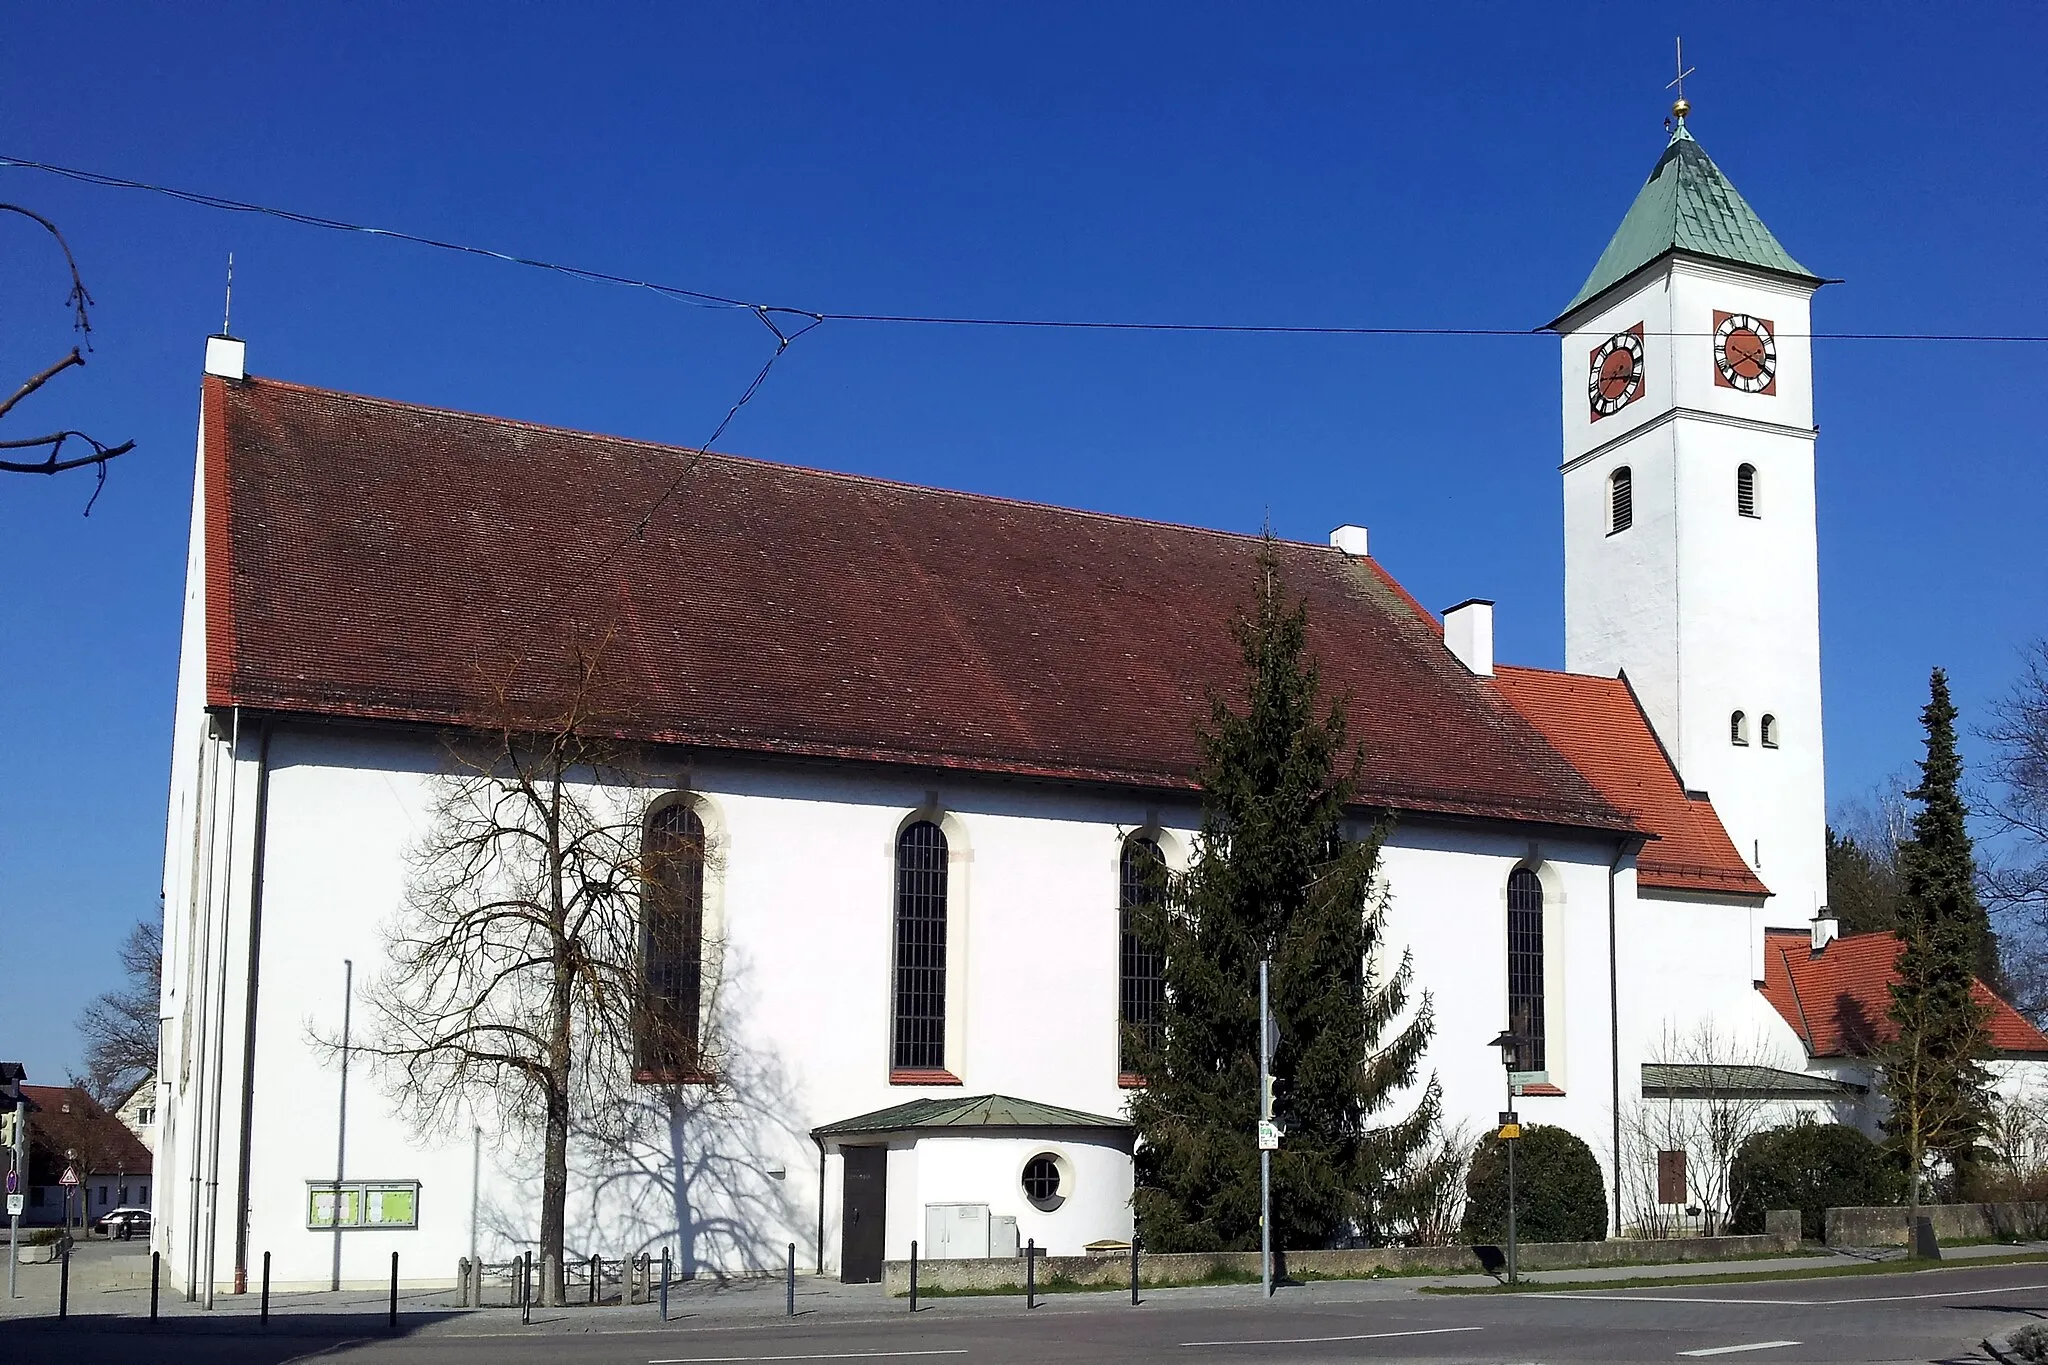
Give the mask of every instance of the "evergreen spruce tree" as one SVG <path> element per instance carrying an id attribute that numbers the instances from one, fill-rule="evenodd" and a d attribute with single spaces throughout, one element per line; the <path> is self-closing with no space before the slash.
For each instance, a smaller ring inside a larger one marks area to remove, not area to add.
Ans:
<path id="1" fill-rule="evenodd" d="M 1272 1069 L 1285 1096 L 1284 1140 L 1272 1163 L 1275 1249 L 1319 1247 L 1355 1235 L 1378 1241 L 1414 1193 L 1402 1181 L 1436 1127 L 1440 1092 L 1432 1076 L 1409 1112 L 1377 1127 L 1372 1122 L 1415 1077 L 1433 1025 L 1426 993 L 1411 1016 L 1410 960 L 1389 974 L 1377 970 L 1387 913 L 1376 875 L 1385 821 L 1359 839 L 1344 832 L 1362 751 L 1349 743 L 1342 703 L 1321 709 L 1317 665 L 1306 649 L 1306 608 L 1284 605 L 1278 562 L 1270 537 L 1259 555 L 1254 613 L 1232 626 L 1245 668 L 1243 711 L 1216 697 L 1201 732 L 1204 814 L 1193 863 L 1140 918 L 1140 932 L 1167 952 L 1162 1027 L 1138 1055 L 1146 1086 L 1134 1094 L 1130 1113 L 1138 1135 L 1134 1207 L 1146 1247 L 1159 1251 L 1253 1249 L 1259 1245 L 1258 962 L 1271 957 L 1271 995 L 1280 1038 Z"/>
<path id="2" fill-rule="evenodd" d="M 1989 967 L 1995 972 L 1995 941 L 1976 893 L 1973 847 L 1965 826 L 1967 811 L 1958 791 L 1962 767 L 1955 745 L 1955 717 L 1943 669 L 1932 673 L 1930 702 L 1921 714 L 1927 737 L 1920 785 L 1907 794 L 1921 805 L 1913 820 L 1913 836 L 1899 851 L 1906 891 L 1898 933 L 1903 942 L 1889 1015 L 1897 1037 L 1883 1049 L 1884 1091 L 1891 1106 L 1886 1130 L 1907 1161 L 1912 1206 L 1920 1205 L 1923 1172 L 1930 1154 L 1943 1154 L 1959 1165 L 1966 1164 L 1985 1126 L 1988 1074 L 1981 1061 L 1988 1053 L 1987 1009 L 1971 995 L 1972 982 Z"/>

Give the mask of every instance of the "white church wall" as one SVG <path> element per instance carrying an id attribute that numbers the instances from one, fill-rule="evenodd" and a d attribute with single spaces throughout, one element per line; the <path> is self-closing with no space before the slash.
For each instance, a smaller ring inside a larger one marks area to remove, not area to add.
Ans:
<path id="1" fill-rule="evenodd" d="M 1082 1132 L 1061 1132 L 1044 1135 L 994 1138 L 923 1136 L 916 1141 L 914 1219 L 897 1218 L 893 1196 L 887 1254 L 890 1259 L 907 1259 L 911 1239 L 925 1239 L 923 1210 L 933 1204 L 986 1203 L 992 1215 L 1017 1218 L 1019 1243 L 1034 1240 L 1042 1252 L 1054 1255 L 1083 1255 L 1089 1242 L 1107 1239 L 1128 1241 L 1132 1234 L 1132 1168 L 1126 1144 L 1089 1138 Z M 1021 1181 L 1026 1162 L 1040 1154 L 1053 1155 L 1062 1168 L 1062 1201 L 1056 1209 L 1040 1209 L 1026 1197 Z"/>

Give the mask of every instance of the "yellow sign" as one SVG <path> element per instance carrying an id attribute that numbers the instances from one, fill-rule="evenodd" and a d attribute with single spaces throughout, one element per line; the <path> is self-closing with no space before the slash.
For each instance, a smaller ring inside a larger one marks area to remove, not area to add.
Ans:
<path id="1" fill-rule="evenodd" d="M 1522 1130 L 1520 1124 L 1506 1124 L 1499 1129 L 1498 1136 L 1499 1140 L 1508 1140 L 1519 1139 L 1522 1135 Z"/>

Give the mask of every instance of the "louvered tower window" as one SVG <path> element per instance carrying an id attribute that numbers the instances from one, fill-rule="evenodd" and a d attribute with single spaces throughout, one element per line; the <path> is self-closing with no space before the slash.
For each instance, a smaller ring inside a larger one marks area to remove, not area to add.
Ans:
<path id="1" fill-rule="evenodd" d="M 1779 744 L 1779 727 L 1775 716 L 1766 713 L 1760 719 L 1759 739 L 1762 746 L 1768 748 L 1777 748 Z"/>
<path id="2" fill-rule="evenodd" d="M 1632 472 L 1627 466 L 1616 470 L 1610 477 L 1610 534 L 1628 530 L 1632 523 Z"/>
<path id="3" fill-rule="evenodd" d="M 948 897 L 948 849 L 944 833 L 931 821 L 917 821 L 906 828 L 897 840 L 894 964 L 894 1011 L 892 1068 L 912 1070 L 942 1070 L 945 1064 L 946 980 Z"/>
<path id="4" fill-rule="evenodd" d="M 1119 959 L 1120 985 L 1119 1069 L 1122 1076 L 1135 1077 L 1138 1072 L 1137 1058 L 1155 1051 L 1159 1044 L 1163 1010 L 1165 957 L 1140 935 L 1139 910 L 1156 902 L 1164 859 L 1156 841 L 1136 835 L 1125 842 L 1122 848 L 1119 905 L 1120 933 Z"/>
<path id="5" fill-rule="evenodd" d="M 1741 516 L 1754 518 L 1759 517 L 1757 489 L 1757 472 L 1754 465 L 1745 463 L 1737 470 L 1736 490 L 1738 511 Z"/>
<path id="6" fill-rule="evenodd" d="M 1737 710 L 1730 715 L 1730 733 L 1731 745 L 1747 746 L 1749 742 L 1747 717 L 1743 711 Z"/>
<path id="7" fill-rule="evenodd" d="M 649 818 L 643 837 L 642 948 L 642 993 L 636 1031 L 636 1070 L 655 1079 L 674 1079 L 697 1071 L 702 987 L 702 955 L 705 831 L 699 816 L 685 804 L 663 806 Z"/>
<path id="8" fill-rule="evenodd" d="M 1522 1041 L 1516 1047 L 1512 1070 L 1517 1073 L 1540 1073 L 1546 1070 L 1543 892 L 1538 876 L 1526 867 L 1512 872 L 1508 882 L 1508 1010 L 1509 1032 Z"/>

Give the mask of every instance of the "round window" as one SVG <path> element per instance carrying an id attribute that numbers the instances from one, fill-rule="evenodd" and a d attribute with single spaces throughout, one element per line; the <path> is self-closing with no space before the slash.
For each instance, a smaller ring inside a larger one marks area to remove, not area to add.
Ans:
<path id="1" fill-rule="evenodd" d="M 1025 1194 L 1034 1207 L 1046 1212 L 1056 1209 L 1064 1202 L 1064 1177 L 1061 1161 L 1051 1153 L 1041 1153 L 1030 1158 L 1025 1164 L 1022 1175 L 1022 1183 Z"/>

